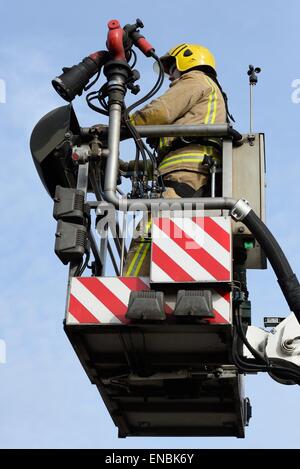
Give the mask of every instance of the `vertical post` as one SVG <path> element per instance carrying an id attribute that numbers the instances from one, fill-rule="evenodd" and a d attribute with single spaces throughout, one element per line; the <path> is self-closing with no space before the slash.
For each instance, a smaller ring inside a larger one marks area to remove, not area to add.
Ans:
<path id="1" fill-rule="evenodd" d="M 104 193 L 111 192 L 115 194 L 117 187 L 117 183 L 119 168 L 119 157 L 120 135 L 122 111 L 127 88 L 126 85 L 128 78 L 132 72 L 128 64 L 125 60 L 113 60 L 105 65 L 104 72 L 108 80 L 107 87 L 107 91 L 109 98 L 109 110 L 108 157 L 106 166 L 104 186 Z M 123 271 L 125 248 L 125 244 L 124 233 L 122 233 L 121 248 L 119 252 L 120 256 L 120 270 L 117 266 L 112 253 L 111 256 L 116 273 L 122 275 Z M 110 247 L 108 242 L 108 248 Z"/>
<path id="2" fill-rule="evenodd" d="M 127 222 L 127 214 L 124 210 L 123 215 L 122 233 L 121 236 L 122 236 L 121 243 L 121 247 L 120 266 L 120 276 L 124 275 L 123 274 L 124 265 L 125 243 L 126 236 Z"/>
<path id="3" fill-rule="evenodd" d="M 250 127 L 249 132 L 251 136 L 253 133 L 253 86 L 254 85 L 250 84 Z"/>
<path id="4" fill-rule="evenodd" d="M 108 144 L 108 148 L 109 154 L 107 162 L 106 170 L 105 179 L 104 191 L 109 191 L 111 190 L 116 191 L 118 171 L 119 169 L 119 151 L 120 137 L 121 115 L 122 109 L 121 104 L 115 103 L 110 106 L 109 111 L 109 123 Z"/>
<path id="5" fill-rule="evenodd" d="M 232 198 L 232 189 L 233 179 L 232 175 L 233 167 L 232 141 L 231 139 L 223 138 L 222 167 L 222 197 L 227 197 Z"/>
<path id="6" fill-rule="evenodd" d="M 213 161 L 213 163 L 211 169 L 211 197 L 213 198 L 215 197 L 216 187 L 216 161 Z"/>
<path id="7" fill-rule="evenodd" d="M 89 167 L 89 163 L 87 162 L 83 164 L 79 164 L 78 169 L 77 185 L 77 189 L 81 190 L 84 192 L 85 196 L 85 200 L 86 202 L 86 197 L 88 186 L 88 179 Z"/>
<path id="8" fill-rule="evenodd" d="M 107 91 L 109 98 L 109 109 L 108 156 L 105 175 L 104 190 L 104 194 L 115 194 L 117 186 L 117 182 L 119 166 L 119 154 L 120 136 L 121 118 L 125 95 L 127 90 L 126 84 L 132 72 L 127 62 L 118 60 L 117 62 L 113 60 L 105 65 L 104 72 L 108 80 L 107 87 Z"/>
<path id="9" fill-rule="evenodd" d="M 249 131 L 248 140 L 250 145 L 253 145 L 255 137 L 253 133 L 253 88 L 257 83 L 258 79 L 257 74 L 261 72 L 261 69 L 258 67 L 255 68 L 253 65 L 249 65 L 249 70 L 248 68 L 247 75 L 249 76 L 250 96 L 250 127 Z"/>

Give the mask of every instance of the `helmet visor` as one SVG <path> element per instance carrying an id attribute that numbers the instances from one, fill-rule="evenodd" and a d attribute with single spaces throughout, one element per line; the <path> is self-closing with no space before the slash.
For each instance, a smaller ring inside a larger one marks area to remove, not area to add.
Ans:
<path id="1" fill-rule="evenodd" d="M 169 76 L 170 69 L 172 65 L 176 64 L 176 59 L 168 54 L 163 55 L 165 56 L 160 57 L 160 60 L 162 63 L 165 75 Z M 154 71 L 155 71 L 158 75 L 160 70 L 158 63 L 156 61 L 153 66 Z"/>

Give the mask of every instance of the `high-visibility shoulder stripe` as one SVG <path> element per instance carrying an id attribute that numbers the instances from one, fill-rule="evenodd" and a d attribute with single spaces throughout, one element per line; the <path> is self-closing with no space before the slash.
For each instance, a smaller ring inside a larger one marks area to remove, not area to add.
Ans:
<path id="1" fill-rule="evenodd" d="M 212 118 L 212 122 L 211 122 L 212 124 L 215 123 L 217 110 L 218 98 L 217 89 L 213 81 L 209 79 L 212 83 L 213 88 L 214 86 L 215 94 L 214 109 Z"/>
<path id="2" fill-rule="evenodd" d="M 205 124 L 211 124 L 215 123 L 217 110 L 217 90 L 215 85 L 213 81 L 209 77 L 205 76 L 205 79 L 210 86 L 211 87 L 211 91 L 209 97 L 207 112 L 205 119 Z"/>
<path id="3" fill-rule="evenodd" d="M 211 91 L 209 97 L 208 102 L 207 111 L 204 122 L 206 124 L 210 123 L 209 122 L 209 120 L 211 112 L 212 95 L 212 93 Z"/>

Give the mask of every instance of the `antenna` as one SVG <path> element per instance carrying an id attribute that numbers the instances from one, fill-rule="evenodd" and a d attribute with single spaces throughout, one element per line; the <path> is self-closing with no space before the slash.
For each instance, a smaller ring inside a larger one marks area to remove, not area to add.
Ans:
<path id="1" fill-rule="evenodd" d="M 247 75 L 249 76 L 250 96 L 250 129 L 248 137 L 249 142 L 252 146 L 255 138 L 253 132 L 253 87 L 257 84 L 258 80 L 257 74 L 261 72 L 261 68 L 257 67 L 252 66 L 254 65 L 249 65 L 249 70 L 248 68 Z"/>

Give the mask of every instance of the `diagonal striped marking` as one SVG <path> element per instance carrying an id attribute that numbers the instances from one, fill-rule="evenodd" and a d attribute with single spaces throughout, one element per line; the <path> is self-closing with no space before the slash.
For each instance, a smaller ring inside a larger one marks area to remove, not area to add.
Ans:
<path id="1" fill-rule="evenodd" d="M 231 300 L 230 295 L 230 291 L 228 291 L 224 293 L 224 292 L 219 293 L 229 304 Z"/>
<path id="2" fill-rule="evenodd" d="M 210 236 L 200 225 L 195 223 L 193 219 L 189 218 L 174 218 L 173 220 L 176 225 L 189 237 L 194 240 L 197 244 L 203 248 L 215 259 L 224 267 L 231 271 L 231 261 L 230 253 L 225 249 Z M 191 245 L 190 247 L 191 251 L 196 246 Z M 187 249 L 190 246 L 186 246 Z"/>
<path id="3" fill-rule="evenodd" d="M 173 314 L 175 307 L 175 302 L 166 302 L 165 305 L 165 310 L 166 314 Z"/>
<path id="4" fill-rule="evenodd" d="M 104 286 L 114 294 L 125 306 L 125 308 L 127 308 L 131 291 L 120 279 L 119 277 L 104 277 L 98 278 L 96 277 L 99 282 L 99 283 L 104 284 Z"/>
<path id="5" fill-rule="evenodd" d="M 122 301 L 126 301 L 125 294 L 129 299 L 130 291 L 133 290 L 148 290 L 149 286 L 147 283 L 147 279 L 135 278 L 96 278 L 94 279 L 89 278 L 85 280 L 96 280 L 99 282 L 105 282 L 107 288 L 114 288 L 115 293 L 122 296 Z M 212 323 L 228 323 L 230 320 L 230 291 L 221 288 L 212 290 L 213 296 L 213 305 L 215 317 L 208 322 Z M 68 324 L 108 322 L 107 318 L 100 319 L 97 313 L 95 317 L 91 313 L 75 296 L 71 294 L 68 311 Z M 167 301 L 165 310 L 167 314 L 172 314 L 175 304 L 168 302 Z M 98 313 L 98 308 L 92 308 L 92 310 Z M 123 286 L 124 292 L 120 291 Z M 121 319 L 126 320 L 123 316 Z M 78 281 L 80 279 L 74 279 L 74 280 Z"/>
<path id="6" fill-rule="evenodd" d="M 225 266 L 220 263 L 218 259 L 209 253 L 207 249 L 197 243 L 198 242 L 185 231 L 180 229 L 178 234 L 179 238 L 174 240 L 179 244 L 181 248 L 186 250 L 189 255 L 194 259 L 207 271 L 217 280 L 230 280 L 230 272 Z M 171 219 L 171 229 L 177 230 L 178 226 Z M 188 247 L 190 243 L 191 248 Z"/>
<path id="7" fill-rule="evenodd" d="M 72 324 L 72 325 L 76 324 L 80 324 L 80 322 L 69 312 L 71 311 L 68 311 L 66 323 L 67 321 L 67 324 Z"/>
<path id="8" fill-rule="evenodd" d="M 153 262 L 153 258 L 152 260 L 151 265 L 151 278 L 154 279 L 156 280 L 154 281 L 165 282 L 172 282 L 172 279 L 160 266 Z M 153 246 L 154 246 L 153 244 L 152 248 L 153 250 Z"/>
<path id="9" fill-rule="evenodd" d="M 225 249 L 230 253 L 230 234 L 226 231 L 211 218 L 209 217 L 203 217 L 201 218 L 197 217 L 193 217 L 193 221 L 198 225 L 206 232 L 217 242 Z"/>
<path id="10" fill-rule="evenodd" d="M 119 323 L 122 321 L 108 309 L 102 301 L 95 297 L 88 287 L 84 286 L 79 280 L 78 278 L 72 278 L 71 292 L 82 305 L 92 314 L 97 318 L 100 323 Z"/>
<path id="11" fill-rule="evenodd" d="M 176 265 L 183 266 L 188 266 L 188 271 L 189 275 L 195 280 L 200 281 L 215 281 L 215 278 L 210 274 L 194 259 L 184 250 L 168 235 L 163 231 L 155 224 L 153 231 L 153 245 L 156 245 L 172 259 L 176 259 Z M 157 264 L 164 270 L 166 271 L 166 266 L 158 259 Z M 184 277 L 180 279 L 182 281 L 189 280 Z M 196 245 L 193 241 L 193 247 Z M 155 281 L 155 279 L 153 278 L 150 280 Z M 167 227 L 167 231 L 169 234 L 169 230 Z M 170 274 L 172 277 L 172 272 Z"/>
<path id="12" fill-rule="evenodd" d="M 163 251 L 154 243 L 152 246 L 152 261 L 159 265 L 163 265 L 171 278 L 175 281 L 183 281 L 181 280 L 190 281 L 195 280 L 183 269 L 176 263 Z"/>
<path id="13" fill-rule="evenodd" d="M 227 231 L 231 230 L 231 219 L 227 217 L 223 216 L 219 216 L 217 217 L 213 217 L 215 223 L 222 228 L 227 232 Z"/>
<path id="14" fill-rule="evenodd" d="M 181 249 L 189 254 L 191 258 L 195 260 L 208 272 L 218 281 L 225 281 L 230 280 L 230 272 L 223 266 L 214 258 L 203 248 L 201 246 L 197 245 L 196 241 L 189 237 L 170 219 L 170 223 L 171 233 L 166 233 L 172 236 L 172 233 L 176 233 L 176 238 L 172 238 Z M 156 222 L 161 230 L 165 228 L 160 217 Z M 189 250 L 185 247 L 189 244 L 187 243 L 194 243 L 190 245 L 195 249 Z"/>
<path id="15" fill-rule="evenodd" d="M 92 315 L 88 309 L 79 302 L 77 298 L 75 298 L 71 293 L 70 297 L 69 308 L 69 312 L 80 324 L 85 323 L 100 323 L 100 322 L 96 317 Z"/>
<path id="16" fill-rule="evenodd" d="M 225 291 L 225 289 L 221 287 L 221 288 L 216 287 L 215 290 L 216 294 L 221 298 L 223 302 L 231 303 L 231 291 L 227 289 Z"/>
<path id="17" fill-rule="evenodd" d="M 135 291 L 148 290 L 150 289 L 149 284 L 146 283 L 144 279 L 143 281 L 140 277 L 119 277 L 119 280 L 131 290 Z"/>
<path id="18" fill-rule="evenodd" d="M 213 314 L 214 312 L 215 317 L 210 319 L 210 323 L 215 324 L 223 323 L 227 323 L 229 322 L 228 319 L 221 315 L 217 310 L 213 309 Z"/>
<path id="19" fill-rule="evenodd" d="M 89 278 L 78 278 L 78 281 L 83 285 L 114 315 L 122 319 L 126 313 L 128 308 L 111 290 L 104 285 L 101 278 L 91 277 Z"/>
<path id="20" fill-rule="evenodd" d="M 212 291 L 213 297 L 213 306 L 216 311 L 228 322 L 230 322 L 230 313 L 231 307 L 230 292 L 224 292 L 224 288 L 223 290 L 219 289 L 216 289 Z"/>

